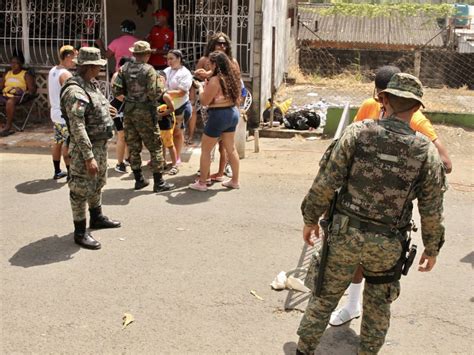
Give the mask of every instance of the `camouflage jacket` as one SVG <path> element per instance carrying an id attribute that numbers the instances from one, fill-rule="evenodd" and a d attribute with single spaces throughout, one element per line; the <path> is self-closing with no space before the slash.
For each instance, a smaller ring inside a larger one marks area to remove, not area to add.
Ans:
<path id="1" fill-rule="evenodd" d="M 415 157 L 408 157 L 406 164 L 413 164 L 414 159 L 422 159 L 417 175 L 414 179 L 414 188 L 410 188 L 407 193 L 397 191 L 400 181 L 390 181 L 375 162 L 365 162 L 365 170 L 358 172 L 358 181 L 351 180 L 354 175 L 353 167 L 354 159 L 358 159 L 362 145 L 369 150 L 376 150 L 378 156 L 390 156 L 390 147 L 378 144 L 375 136 L 371 134 L 371 130 L 377 123 L 373 120 L 365 120 L 348 126 L 343 135 L 334 145 L 330 146 L 321 160 L 319 171 L 312 185 L 301 206 L 305 224 L 310 225 L 317 224 L 319 218 L 329 206 L 335 190 L 341 188 L 342 196 L 338 200 L 337 209 L 343 212 L 350 210 L 351 203 L 344 205 L 344 193 L 348 192 L 347 187 L 359 187 L 348 191 L 353 196 L 364 197 L 365 201 L 353 202 L 357 205 L 353 210 L 358 211 L 358 206 L 369 206 L 356 216 L 362 220 L 383 224 L 380 216 L 384 216 L 384 211 L 374 211 L 374 206 L 391 206 L 393 200 L 400 199 L 407 202 L 400 214 L 400 226 L 405 225 L 411 217 L 412 207 L 412 200 L 417 199 L 421 222 L 423 241 L 427 255 L 437 255 L 444 239 L 444 228 L 442 224 L 443 196 L 445 189 L 445 175 L 443 165 L 435 146 L 425 138 L 416 137 L 424 141 L 419 144 L 420 149 L 414 152 L 419 155 Z M 392 130 L 403 135 L 413 134 L 407 123 L 396 119 L 385 120 Z M 407 147 L 406 152 L 415 153 Z M 364 195 L 364 191 L 368 191 L 369 195 Z M 362 191 L 359 195 L 356 190 Z"/>
<path id="2" fill-rule="evenodd" d="M 94 82 L 86 82 L 81 76 L 75 76 L 68 79 L 64 84 L 61 97 L 61 110 L 67 117 L 70 139 L 69 149 L 71 150 L 78 148 L 82 155 L 83 159 L 87 160 L 93 158 L 92 145 L 95 141 L 99 141 L 103 142 L 112 137 L 113 122 L 110 116 L 109 109 L 109 102 L 101 92 Z"/>
<path id="3" fill-rule="evenodd" d="M 113 85 L 113 93 L 115 97 L 121 95 L 125 95 L 125 102 L 143 104 L 153 104 L 162 93 L 163 87 L 159 80 L 155 70 L 152 66 L 146 63 L 136 62 L 129 62 L 120 68 L 116 79 Z"/>

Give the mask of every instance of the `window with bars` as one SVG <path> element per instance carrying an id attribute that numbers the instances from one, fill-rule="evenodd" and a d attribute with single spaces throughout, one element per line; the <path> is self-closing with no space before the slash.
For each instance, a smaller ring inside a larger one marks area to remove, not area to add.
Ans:
<path id="1" fill-rule="evenodd" d="M 193 68 L 199 59 L 203 54 L 209 37 L 216 32 L 223 32 L 229 35 L 233 43 L 232 51 L 240 65 L 243 76 L 251 76 L 252 62 L 252 53 L 254 8 L 254 0 L 202 0 L 193 2 L 186 0 L 175 0 L 175 21 L 176 47 L 182 51 L 189 65 Z"/>
<path id="2" fill-rule="evenodd" d="M 0 51 L 0 63 L 9 63 L 11 57 L 16 51 L 21 50 L 29 64 L 38 67 L 44 66 L 49 67 L 56 63 L 58 50 L 62 45 L 69 44 L 77 47 L 93 45 L 96 38 L 105 36 L 105 11 L 104 0 L 0 0 L 0 41 L 3 45 Z"/>

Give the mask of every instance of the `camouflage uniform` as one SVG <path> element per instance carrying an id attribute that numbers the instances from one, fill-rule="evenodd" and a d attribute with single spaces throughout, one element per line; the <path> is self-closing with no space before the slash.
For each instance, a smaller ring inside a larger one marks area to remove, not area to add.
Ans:
<path id="1" fill-rule="evenodd" d="M 121 68 L 115 81 L 113 87 L 114 96 L 125 95 L 124 120 L 124 124 L 125 138 L 129 148 L 130 154 L 130 162 L 132 170 L 140 170 L 142 163 L 140 153 L 141 153 L 143 143 L 149 151 L 151 156 L 151 165 L 153 173 L 161 173 L 164 168 L 164 160 L 159 129 L 156 118 L 156 106 L 155 101 L 161 95 L 163 88 L 158 80 L 157 74 L 152 66 L 146 63 L 134 62 L 136 63 L 127 63 Z"/>
<path id="2" fill-rule="evenodd" d="M 101 191 L 106 183 L 107 159 L 107 143 L 108 139 L 106 134 L 97 135 L 97 139 L 92 136 L 98 132 L 104 133 L 108 129 L 110 134 L 113 123 L 108 110 L 108 101 L 94 83 L 85 81 L 79 75 L 68 79 L 65 83 L 66 88 L 62 96 L 61 105 L 67 113 L 69 119 L 70 137 L 69 154 L 71 158 L 70 169 L 71 177 L 69 182 L 70 192 L 70 199 L 74 221 L 86 219 L 86 201 L 91 209 L 101 205 Z M 95 158 L 98 165 L 98 173 L 95 177 L 91 177 L 86 170 L 85 160 Z M 69 85 L 73 83 L 78 85 Z"/>
<path id="3" fill-rule="evenodd" d="M 115 228 L 120 226 L 119 222 L 113 221 L 102 215 L 101 205 L 102 189 L 106 183 L 107 161 L 107 142 L 113 135 L 113 122 L 110 116 L 108 100 L 104 96 L 94 82 L 84 80 L 80 75 L 71 77 L 65 82 L 61 94 L 61 110 L 67 122 L 70 135 L 69 151 L 70 159 L 70 178 L 69 182 L 70 194 L 70 200 L 75 228 L 75 242 L 83 246 L 94 249 L 100 248 L 100 244 L 85 232 L 86 218 L 86 204 L 88 204 L 91 215 L 90 224 L 91 228 Z M 100 51 L 95 48 L 80 48 L 77 65 L 102 65 L 105 61 L 100 58 Z M 94 158 L 97 163 L 98 173 L 94 176 L 89 175 L 86 166 L 86 161 Z"/>
<path id="4" fill-rule="evenodd" d="M 399 280 L 378 284 L 367 282 L 371 276 L 382 277 L 393 274 L 391 270 L 400 258 L 402 248 L 400 240 L 407 234 L 403 231 L 410 222 L 412 211 L 412 200 L 417 199 L 422 227 L 422 235 L 426 256 L 436 256 L 444 241 L 444 228 L 442 224 L 443 198 L 445 179 L 443 166 L 435 146 L 423 137 L 416 136 L 407 123 L 393 116 L 379 122 L 368 120 L 351 124 L 334 146 L 330 147 L 321 160 L 319 172 L 302 204 L 302 211 L 305 225 L 316 225 L 320 216 L 327 210 L 335 190 L 341 188 L 328 241 L 329 250 L 320 297 L 312 296 L 298 330 L 299 339 L 298 352 L 309 355 L 316 348 L 332 314 L 349 283 L 358 265 L 362 265 L 367 280 L 365 284 L 359 354 L 376 354 L 383 345 L 390 321 L 390 304 L 398 298 L 400 291 Z M 406 74 L 397 74 L 399 82 L 392 83 L 392 87 L 404 88 Z M 378 232 L 363 228 L 364 224 L 381 228 Z M 318 270 L 311 270 L 311 279 L 316 281 Z"/>

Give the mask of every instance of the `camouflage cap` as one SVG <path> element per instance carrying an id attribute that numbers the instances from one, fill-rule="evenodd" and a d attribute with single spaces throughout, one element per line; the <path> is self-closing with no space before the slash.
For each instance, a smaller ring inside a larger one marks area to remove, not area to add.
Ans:
<path id="1" fill-rule="evenodd" d="M 134 43 L 134 46 L 129 48 L 130 52 L 134 53 L 135 54 L 143 54 L 150 53 L 154 52 L 151 48 L 149 43 L 145 41 L 138 41 Z"/>
<path id="2" fill-rule="evenodd" d="M 101 59 L 101 53 L 99 49 L 98 48 L 90 47 L 83 47 L 79 49 L 79 51 L 78 56 L 72 60 L 75 64 L 79 66 L 84 65 L 97 65 L 104 66 L 107 62 L 107 60 L 103 59 Z"/>
<path id="3" fill-rule="evenodd" d="M 382 90 L 380 93 L 386 92 L 399 97 L 414 99 L 420 102 L 423 107 L 425 107 L 422 100 L 423 94 L 423 90 L 422 85 L 419 79 L 412 75 L 405 73 L 398 73 L 393 75 L 385 90 Z"/>

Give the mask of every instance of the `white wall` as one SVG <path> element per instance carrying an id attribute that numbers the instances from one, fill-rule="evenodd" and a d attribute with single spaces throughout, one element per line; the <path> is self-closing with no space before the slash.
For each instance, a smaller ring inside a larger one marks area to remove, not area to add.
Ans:
<path id="1" fill-rule="evenodd" d="M 262 4 L 263 20 L 262 47 L 261 70 L 261 84 L 260 91 L 261 99 L 260 104 L 261 108 L 260 112 L 263 112 L 267 100 L 271 97 L 272 57 L 272 27 L 275 26 L 275 74 L 274 72 L 275 86 L 277 87 L 282 83 L 284 74 L 287 70 L 287 45 L 289 38 L 289 34 L 287 30 L 287 0 L 281 0 L 277 1 L 269 0 L 263 0 Z"/>

